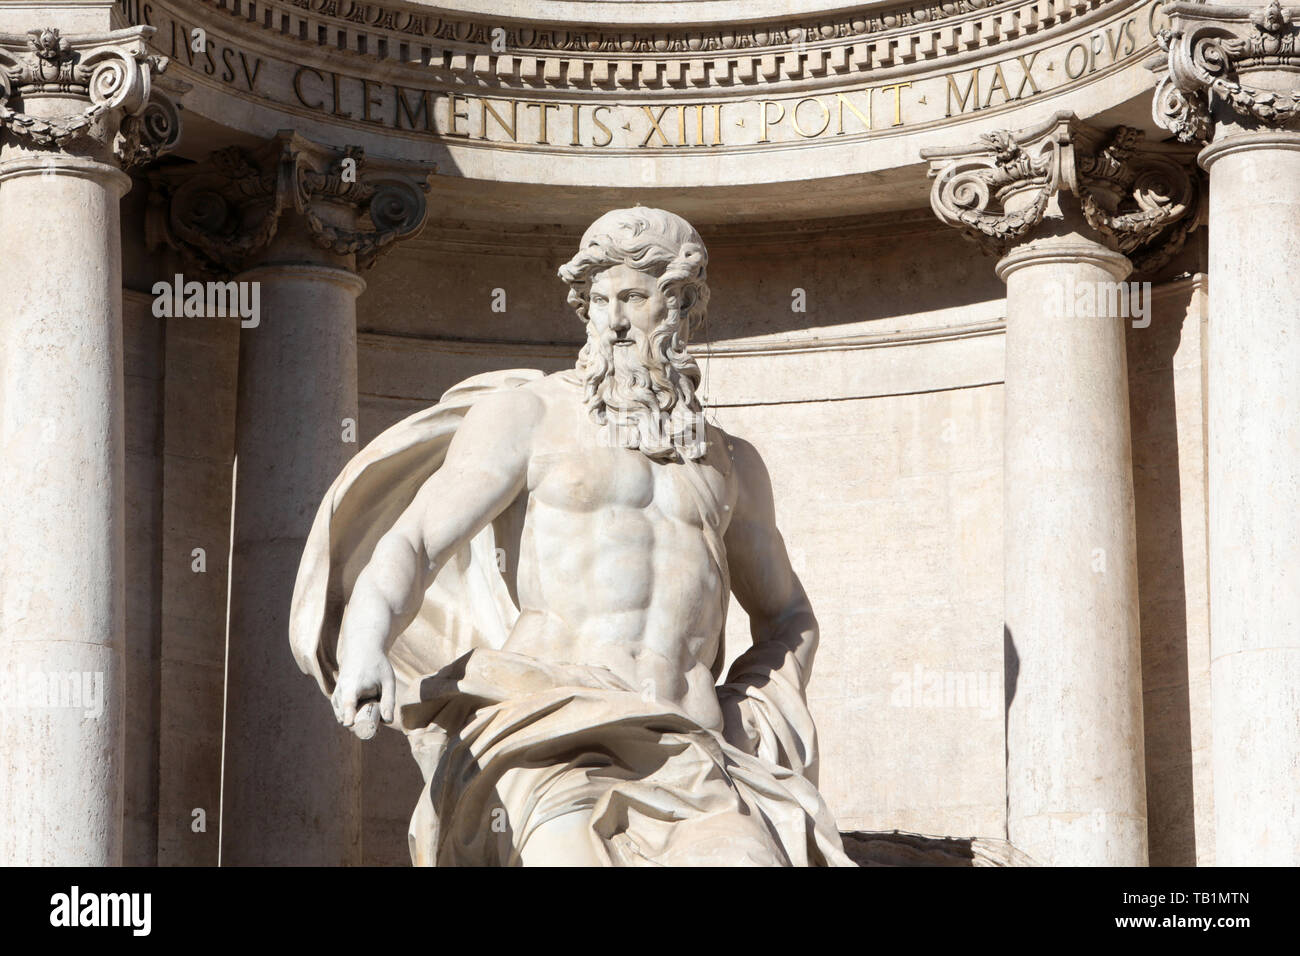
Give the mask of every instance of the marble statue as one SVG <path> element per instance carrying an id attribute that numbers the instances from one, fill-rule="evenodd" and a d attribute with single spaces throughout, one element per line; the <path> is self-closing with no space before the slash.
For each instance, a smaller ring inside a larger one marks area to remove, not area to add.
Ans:
<path id="1" fill-rule="evenodd" d="M 695 228 L 671 212 L 639 206 L 605 213 L 584 233 L 578 254 L 558 271 L 588 335 L 574 369 L 554 374 L 518 369 L 475 376 L 451 388 L 438 404 L 386 430 L 347 465 L 321 504 L 301 561 L 289 629 L 296 660 L 330 698 L 338 721 L 366 736 L 374 714 L 406 733 L 426 782 L 408 832 L 412 861 L 424 865 L 850 865 L 831 814 L 816 788 L 817 740 L 804 695 L 818 639 L 818 624 L 777 531 L 769 476 L 755 447 L 707 422 L 697 394 L 701 371 L 685 346 L 708 309 L 707 252 Z M 732 592 L 749 616 L 753 641 L 722 680 L 724 621 Z"/>

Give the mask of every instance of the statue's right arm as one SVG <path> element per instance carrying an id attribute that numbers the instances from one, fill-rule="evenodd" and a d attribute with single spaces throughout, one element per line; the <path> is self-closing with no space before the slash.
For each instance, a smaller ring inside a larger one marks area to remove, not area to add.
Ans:
<path id="1" fill-rule="evenodd" d="M 369 699 L 380 698 L 381 718 L 390 723 L 393 716 L 394 678 L 385 654 L 389 646 L 412 622 L 422 606 L 424 594 L 443 565 L 465 544 L 509 506 L 526 487 L 532 433 L 543 412 L 540 398 L 522 388 L 486 396 L 471 407 L 450 443 L 443 465 L 428 479 L 392 528 L 379 539 L 370 560 L 357 578 L 344 613 L 338 643 L 339 677 L 334 702 L 336 715 L 345 726 L 351 726 L 359 703 Z"/>

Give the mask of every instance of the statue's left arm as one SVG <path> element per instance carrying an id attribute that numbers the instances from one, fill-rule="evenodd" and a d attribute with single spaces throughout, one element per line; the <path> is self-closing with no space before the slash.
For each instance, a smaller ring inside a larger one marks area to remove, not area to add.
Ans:
<path id="1" fill-rule="evenodd" d="M 733 594 L 749 617 L 753 646 L 736 660 L 718 693 L 724 716 L 726 740 L 743 750 L 797 771 L 815 781 L 816 763 L 815 731 L 804 698 L 818 642 L 818 625 L 805 591 L 792 568 L 785 544 L 776 526 L 770 477 L 757 451 L 746 442 L 733 438 L 737 498 L 725 538 Z"/>

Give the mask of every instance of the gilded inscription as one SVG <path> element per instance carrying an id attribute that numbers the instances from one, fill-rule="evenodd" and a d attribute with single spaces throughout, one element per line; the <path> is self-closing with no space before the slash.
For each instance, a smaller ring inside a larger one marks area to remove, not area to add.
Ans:
<path id="1" fill-rule="evenodd" d="M 296 63 L 257 55 L 211 29 L 202 31 L 159 3 L 118 0 L 128 19 L 158 28 L 150 42 L 177 65 L 239 93 L 287 109 L 319 114 L 328 119 L 450 141 L 595 150 L 687 150 L 825 141 L 847 136 L 870 136 L 1015 104 L 1131 62 L 1138 67 L 1165 21 L 1157 1 L 1054 44 L 954 71 L 894 82 L 866 83 L 851 89 L 715 99 L 711 101 L 618 103 L 588 92 L 579 103 L 562 93 L 524 97 L 421 85 L 414 69 L 406 82 L 383 81 L 316 64 Z"/>

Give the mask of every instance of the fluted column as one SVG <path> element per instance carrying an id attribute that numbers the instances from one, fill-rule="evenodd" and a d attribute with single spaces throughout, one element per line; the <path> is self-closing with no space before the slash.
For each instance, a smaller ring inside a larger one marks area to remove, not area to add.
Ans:
<path id="1" fill-rule="evenodd" d="M 1105 137 L 1064 113 L 1036 129 L 989 134 L 976 147 L 928 152 L 936 180 L 931 200 L 938 215 L 998 254 L 997 273 L 1007 284 L 1004 462 L 1004 533 L 1008 834 L 1012 844 L 1046 865 L 1146 865 L 1147 841 L 1135 524 L 1125 342 L 1131 253 L 1145 263 L 1144 247 L 1163 232 L 1178 245 L 1189 227 L 1193 194 L 1187 174 L 1167 158 L 1138 152 L 1139 132 L 1122 128 Z"/>
<path id="2" fill-rule="evenodd" d="M 1296 16 L 1276 2 L 1267 7 L 1178 3 L 1165 6 L 1172 25 L 1161 41 L 1167 52 L 1154 102 L 1155 119 L 1187 143 L 1205 144 L 1198 161 L 1209 175 L 1209 284 L 1207 453 L 1215 858 L 1219 865 L 1300 865 L 1300 333 L 1300 281 L 1292 264 L 1300 257 L 1300 57 Z"/>
<path id="3" fill-rule="evenodd" d="M 67 38 L 51 27 L 20 36 L 0 34 L 0 408 L 0 800 L 0 863 L 7 865 L 110 865 L 122 862 L 124 566 L 124 448 L 119 199 L 131 186 L 121 167 L 173 146 L 179 129 L 171 104 L 151 95 L 152 78 L 166 63 L 147 54 L 144 40 L 151 27 Z"/>
<path id="4" fill-rule="evenodd" d="M 358 149 L 334 150 L 283 132 L 260 151 L 221 150 L 196 170 L 162 177 L 166 214 L 162 229 L 187 257 L 195 274 L 229 277 L 258 309 L 242 318 L 236 423 L 236 469 L 220 860 L 225 864 L 345 865 L 361 863 L 360 756 L 356 739 L 337 724 L 312 684 L 302 681 L 287 644 L 290 603 L 299 560 L 318 502 L 357 448 L 356 300 L 366 285 L 358 273 L 394 242 L 417 232 L 424 220 L 423 180 L 373 166 Z"/>

